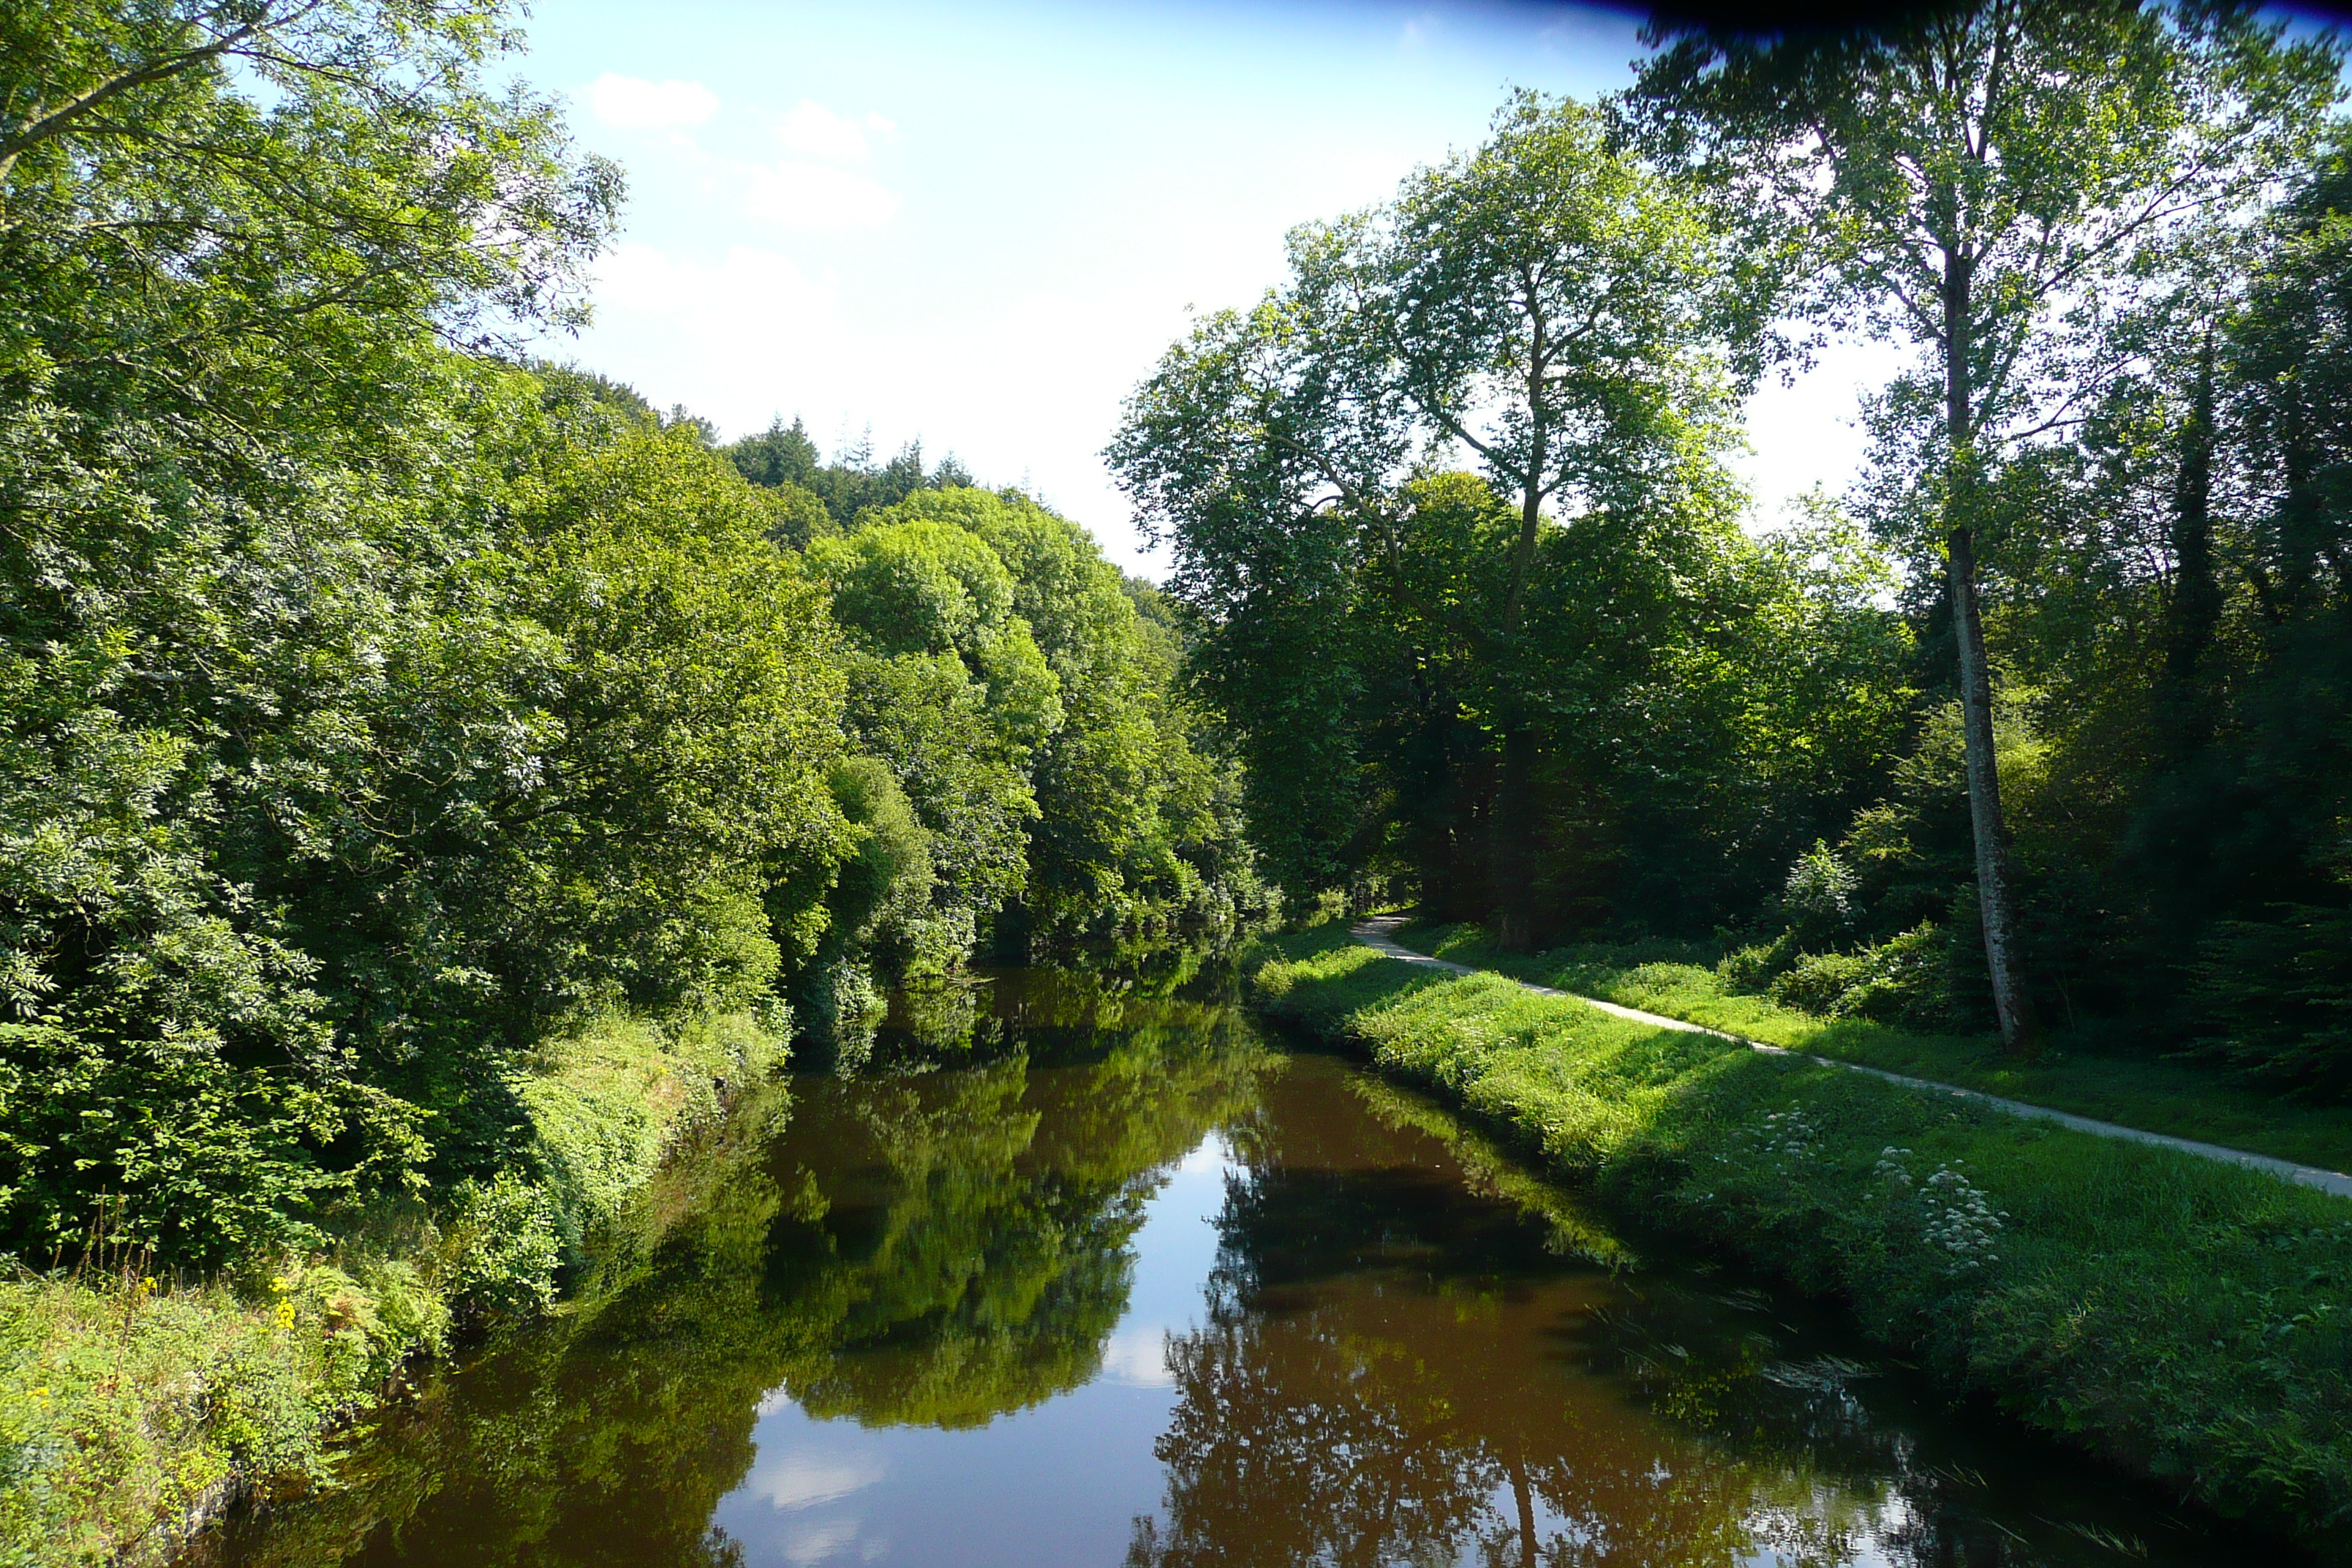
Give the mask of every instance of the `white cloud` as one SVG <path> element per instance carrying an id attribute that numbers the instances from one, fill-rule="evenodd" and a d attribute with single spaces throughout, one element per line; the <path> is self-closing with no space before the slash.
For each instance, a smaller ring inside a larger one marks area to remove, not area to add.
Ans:
<path id="1" fill-rule="evenodd" d="M 886 1468 L 878 1457 L 870 1454 L 784 1451 L 772 1458 L 761 1454 L 748 1482 L 748 1489 L 780 1510 L 793 1511 L 840 1500 L 883 1479 Z M 855 1531 L 855 1521 L 846 1522 Z"/>
<path id="2" fill-rule="evenodd" d="M 866 175 L 825 164 L 793 162 L 772 166 L 751 165 L 742 201 L 742 210 L 749 215 L 793 230 L 834 231 L 876 227 L 887 223 L 898 211 L 899 196 Z"/>
<path id="3" fill-rule="evenodd" d="M 1103 1353 L 1103 1373 L 1109 1382 L 1139 1387 L 1169 1387 L 1174 1384 L 1174 1376 L 1168 1364 L 1167 1331 L 1158 1325 L 1139 1325 L 1133 1328 L 1122 1328 L 1106 1342 Z"/>
<path id="4" fill-rule="evenodd" d="M 859 1530 L 859 1521 L 852 1519 L 828 1521 L 787 1531 L 782 1549 L 783 1559 L 796 1568 L 807 1568 L 838 1555 L 845 1548 L 856 1543 Z"/>
<path id="5" fill-rule="evenodd" d="M 774 250 L 736 246 L 714 262 L 673 256 L 650 246 L 626 243 L 598 263 L 593 298 L 598 311 L 582 356 L 635 387 L 659 406 L 681 401 L 734 435 L 765 426 L 772 415 L 805 412 L 823 438 L 845 417 L 867 418 L 883 402 L 885 388 L 867 380 L 862 368 L 878 355 L 868 332 L 850 330 L 836 285 L 822 282 Z"/>
<path id="6" fill-rule="evenodd" d="M 777 133 L 787 150 L 808 156 L 845 163 L 863 163 L 871 156 L 865 126 L 804 98 L 786 116 Z M 896 127 L 876 116 L 867 117 L 876 131 Z"/>
<path id="7" fill-rule="evenodd" d="M 699 82 L 674 80 L 656 82 L 609 73 L 601 76 L 587 89 L 591 111 L 605 124 L 626 129 L 669 129 L 701 124 L 710 120 L 719 107 L 717 96 Z"/>
<path id="8" fill-rule="evenodd" d="M 625 242 L 597 265 L 594 297 L 599 304 L 688 320 L 713 307 L 731 312 L 751 299 L 766 299 L 770 310 L 801 314 L 830 303 L 821 299 L 823 292 L 789 258 L 769 251 L 736 247 L 716 266 L 674 259 L 652 246 Z"/>

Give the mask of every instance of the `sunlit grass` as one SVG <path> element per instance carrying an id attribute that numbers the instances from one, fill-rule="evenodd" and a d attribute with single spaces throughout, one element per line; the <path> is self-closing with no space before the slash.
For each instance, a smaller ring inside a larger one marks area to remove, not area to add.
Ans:
<path id="1" fill-rule="evenodd" d="M 205 1520 L 244 1487 L 325 1482 L 329 1433 L 377 1403 L 407 1362 L 445 1349 L 453 1320 L 480 1307 L 464 1297 L 469 1286 L 499 1299 L 548 1297 L 562 1262 L 586 1297 L 606 1297 L 693 1194 L 691 1175 L 665 1163 L 695 1130 L 715 1123 L 727 1093 L 768 1075 L 782 1046 L 744 1014 L 656 1023 L 604 1016 L 544 1043 L 511 1083 L 531 1123 L 535 1170 L 518 1184 L 520 1215 L 543 1232 L 530 1247 L 497 1231 L 514 1213 L 480 1219 L 399 1202 L 351 1220 L 333 1257 L 255 1258 L 238 1274 L 197 1282 L 153 1277 L 138 1251 L 102 1245 L 96 1258 L 65 1258 L 57 1270 L 0 1280 L 0 1566 L 161 1560 L 183 1521 Z M 587 1235 L 630 1229 L 592 1259 L 580 1250 Z M 499 1271 L 520 1265 L 542 1273 L 516 1292 Z"/>
<path id="2" fill-rule="evenodd" d="M 1960 1086 L 2155 1132 L 2206 1142 L 2341 1172 L 2352 1172 L 2352 1109 L 2293 1102 L 2232 1083 L 2222 1074 L 2181 1063 L 2093 1048 L 2086 1040 L 2060 1032 L 2036 1061 L 2024 1064 L 2003 1055 L 1996 1037 L 1933 1035 L 1859 1018 L 1822 1019 L 1759 995 L 1732 993 L 1713 967 L 1670 955 L 1679 944 L 1570 947 L 1534 954 L 1504 952 L 1475 926 L 1415 925 L 1392 933 L 1402 945 L 1448 960 L 1825 1057 Z"/>

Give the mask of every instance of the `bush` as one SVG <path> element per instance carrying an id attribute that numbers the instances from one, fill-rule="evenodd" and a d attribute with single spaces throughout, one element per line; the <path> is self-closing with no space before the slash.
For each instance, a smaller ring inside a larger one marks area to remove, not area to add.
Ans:
<path id="1" fill-rule="evenodd" d="M 444 1237 L 447 1260 L 443 1278 L 449 1293 L 476 1310 L 524 1316 L 544 1310 L 554 1301 L 556 1270 L 563 1257 L 553 1194 L 510 1171 L 501 1171 L 487 1182 L 469 1179 L 458 1185 Z"/>
<path id="2" fill-rule="evenodd" d="M 593 1236 L 646 1225 L 640 1202 L 685 1134 L 716 1117 L 723 1091 L 756 1081 L 776 1063 L 789 1017 L 708 1013 L 660 1022 L 607 1015 L 547 1042 L 504 1085 L 523 1116 L 514 1164 L 457 1184 L 436 1229 L 415 1201 L 394 1194 L 355 1219 L 330 1256 L 248 1258 L 242 1273 L 184 1288 L 156 1285 L 138 1232 L 119 1226 L 120 1199 L 101 1215 L 102 1267 L 0 1283 L 0 1565 L 109 1563 L 133 1552 L 160 1557 L 177 1521 L 207 1515 L 241 1486 L 283 1480 L 325 1482 L 324 1435 L 339 1421 L 374 1404 L 408 1359 L 444 1350 L 457 1318 L 529 1315 L 546 1309 L 585 1257 L 609 1252 Z"/>
<path id="3" fill-rule="evenodd" d="M 2273 921 L 2223 921 L 2202 945 L 2192 973 L 2190 1002 L 2216 1030 L 2196 1047 L 2202 1054 L 2231 1063 L 2251 1078 L 2284 1084 L 2318 1100 L 2352 1100 L 2352 910 L 2284 904 Z"/>
<path id="4" fill-rule="evenodd" d="M 1855 913 L 1855 901 L 1862 883 L 1853 869 L 1822 841 L 1817 841 L 1813 848 L 1798 858 L 1786 875 L 1779 904 L 1792 931 L 1808 940 L 1819 940 L 1844 931 Z"/>
<path id="5" fill-rule="evenodd" d="M 449 1320 L 437 1293 L 404 1262 L 361 1258 L 346 1266 L 287 1264 L 244 1294 L 216 1284 L 175 1290 L 134 1275 L 67 1277 L 0 1282 L 0 1566 L 94 1563 L 166 1555 L 186 1521 L 201 1519 L 252 1479 L 274 1476 L 323 1484 L 331 1476 L 320 1436 L 337 1418 L 371 1406 L 407 1357 L 440 1346 Z"/>
<path id="6" fill-rule="evenodd" d="M 1774 1002 L 1828 1018 L 1860 1016 L 1881 1022 L 1933 1028 L 1947 1022 L 1952 1011 L 1947 981 L 1947 942 L 1936 924 L 1927 922 L 1887 941 L 1852 952 L 1803 955 L 1761 989 Z"/>
<path id="7" fill-rule="evenodd" d="M 1840 1016 L 1856 1010 L 1851 1004 L 1852 994 L 1866 984 L 1872 967 L 1868 952 L 1851 953 L 1832 952 L 1800 956 L 1795 964 L 1769 983 L 1763 994 L 1782 1005 L 1823 1016 Z"/>
<path id="8" fill-rule="evenodd" d="M 1728 952 L 1715 966 L 1727 992 L 1760 995 L 1801 957 L 1794 932 L 1783 932 L 1769 942 L 1746 945 Z"/>

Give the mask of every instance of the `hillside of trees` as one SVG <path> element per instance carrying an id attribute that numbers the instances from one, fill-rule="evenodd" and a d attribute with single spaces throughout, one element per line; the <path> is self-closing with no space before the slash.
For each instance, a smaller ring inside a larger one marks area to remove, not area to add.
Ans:
<path id="1" fill-rule="evenodd" d="M 1269 899 L 1241 832 L 1237 775 L 1172 685 L 1180 649 L 1163 606 L 1067 518 L 943 465 L 760 463 L 775 437 L 716 451 L 699 420 L 658 416 L 625 387 L 528 356 L 580 311 L 582 268 L 614 230 L 621 174 L 571 145 L 554 104 L 491 84 L 509 36 L 488 6 L 119 7 L 92 4 L 9 23 L 0 179 L 0 1251 L 41 1268 L 102 1232 L 166 1265 L 203 1268 L 310 1247 L 494 1179 L 541 1179 L 520 1083 L 541 1042 L 602 1014 L 678 1024 L 730 1013 L 853 1052 L 885 985 L 954 971 L 992 941 L 1255 913 Z"/>
<path id="2" fill-rule="evenodd" d="M 1255 305 L 1205 317 L 1134 393 L 1110 458 L 1149 526 L 1174 550 L 1172 593 L 1195 618 L 1192 687 L 1236 734 L 1256 837 L 1284 886 L 1401 888 L 1434 918 L 1487 922 L 1508 947 L 1679 938 L 1721 953 L 1732 979 L 1816 1012 L 2000 1035 L 2021 1055 L 2069 1025 L 2138 1051 L 2191 1054 L 2301 1095 L 2352 1095 L 2352 137 L 2343 123 L 2341 41 L 2231 8 L 2022 5 L 1938 8 L 1860 32 L 1759 36 L 1659 24 L 1633 91 L 1601 105 L 1517 95 L 1481 146 L 1415 173 L 1387 204 L 1292 232 L 1288 280 Z M 1874 458 L 1856 488 L 1758 530 L 1730 465 L 1743 395 L 1835 334 L 1877 335 L 1916 348 L 1915 365 L 1867 404 Z"/>

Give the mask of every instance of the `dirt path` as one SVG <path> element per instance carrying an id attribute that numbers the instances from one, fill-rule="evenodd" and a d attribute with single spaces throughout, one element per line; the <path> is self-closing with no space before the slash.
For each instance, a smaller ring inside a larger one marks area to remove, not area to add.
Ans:
<path id="1" fill-rule="evenodd" d="M 2165 1147 L 2205 1158 L 2241 1164 L 2343 1196 L 2352 1197 L 2352 1176 L 2276 1158 L 2123 1126 L 1950 1085 L 1899 1075 L 1869 1067 L 1798 1053 L 1692 1023 L 1522 981 L 1516 983 L 1538 994 L 1570 998 L 1621 1017 L 1658 1027 L 1706 1034 L 1772 1054 L 1804 1055 L 1805 1059 L 1866 1074 L 1921 1090 L 1962 1099 L 2022 1117 L 2053 1121 L 2083 1132 Z M 1490 973 L 1414 952 L 1399 944 L 1391 934 L 1403 921 L 1389 915 L 1359 921 L 1350 928 L 1357 942 L 1398 961 L 1461 974 Z"/>

